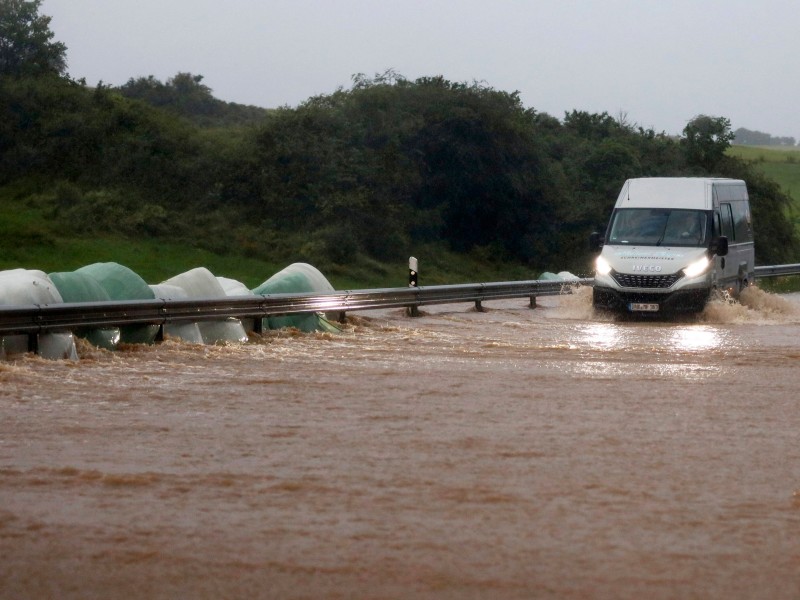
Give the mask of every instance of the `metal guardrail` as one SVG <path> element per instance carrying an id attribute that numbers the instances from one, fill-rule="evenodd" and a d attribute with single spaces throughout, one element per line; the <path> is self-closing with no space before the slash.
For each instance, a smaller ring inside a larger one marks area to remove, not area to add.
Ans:
<path id="1" fill-rule="evenodd" d="M 529 297 L 534 307 L 536 296 L 569 294 L 573 285 L 593 285 L 593 278 L 570 280 L 536 280 L 513 282 L 500 282 L 331 292 L 327 294 L 278 294 L 205 299 L 112 301 L 87 303 L 66 303 L 0 307 L 0 334 L 34 334 L 57 331 L 139 324 L 162 325 L 172 323 L 223 320 L 230 317 L 259 319 L 263 317 L 313 312 L 344 313 L 348 311 L 422 306 L 436 304 L 475 302 L 478 309 L 484 301 Z"/>
<path id="2" fill-rule="evenodd" d="M 796 263 L 794 264 L 789 264 L 766 266 L 756 266 L 754 270 L 756 278 L 792 275 L 800 275 L 800 263 Z"/>
<path id="3" fill-rule="evenodd" d="M 474 302 L 479 309 L 484 301 L 530 297 L 533 307 L 537 296 L 556 295 L 570 292 L 574 285 L 593 285 L 593 278 L 581 278 L 574 280 L 538 280 L 344 291 L 339 291 L 326 294 L 280 294 L 203 299 L 114 301 L 106 302 L 48 304 L 0 307 L 0 334 L 35 334 L 56 331 L 69 331 L 78 329 L 141 324 L 163 325 L 170 323 L 193 322 L 231 318 L 261 318 L 273 316 L 313 312 L 344 313 L 349 311 L 406 307 L 411 308 L 435 304 Z M 791 275 L 800 275 L 800 263 L 754 267 L 755 278 Z"/>

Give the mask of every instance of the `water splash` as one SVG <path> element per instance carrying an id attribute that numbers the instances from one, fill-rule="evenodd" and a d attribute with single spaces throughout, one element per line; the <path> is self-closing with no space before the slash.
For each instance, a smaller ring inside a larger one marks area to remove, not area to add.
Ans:
<path id="1" fill-rule="evenodd" d="M 789 322 L 794 323 L 800 321 L 800 296 L 795 297 L 767 292 L 754 285 L 744 289 L 737 300 L 724 291 L 709 301 L 703 311 L 698 315 L 678 315 L 670 320 L 718 324 L 733 323 L 774 323 Z M 573 293 L 558 297 L 558 305 L 554 310 L 552 316 L 559 319 L 582 320 L 597 322 L 614 322 L 626 317 L 626 315 L 595 309 L 592 304 L 592 286 L 580 286 L 573 289 Z"/>
<path id="2" fill-rule="evenodd" d="M 712 323 L 754 323 L 797 322 L 800 317 L 800 305 L 785 296 L 768 292 L 756 286 L 749 286 L 741 292 L 738 299 L 733 298 L 725 292 L 710 300 L 700 316 L 701 321 Z"/>
<path id="3" fill-rule="evenodd" d="M 554 312 L 554 316 L 561 319 L 580 320 L 613 320 L 613 315 L 607 315 L 603 312 L 595 310 L 592 303 L 593 289 L 591 286 L 575 286 L 571 294 L 558 295 L 558 305 Z"/>
<path id="4" fill-rule="evenodd" d="M 750 286 L 741 293 L 740 298 L 741 304 L 748 307 L 761 312 L 778 315 L 795 316 L 800 316 L 800 306 L 792 302 L 785 296 L 767 292 L 756 286 Z"/>

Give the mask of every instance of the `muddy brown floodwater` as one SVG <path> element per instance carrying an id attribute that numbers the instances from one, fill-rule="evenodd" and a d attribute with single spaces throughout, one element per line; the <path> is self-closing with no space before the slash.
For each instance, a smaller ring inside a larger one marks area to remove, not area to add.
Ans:
<path id="1" fill-rule="evenodd" d="M 533 311 L 522 301 L 494 301 L 478 313 L 469 305 L 430 306 L 418 320 L 397 311 L 359 312 L 339 335 L 272 333 L 241 346 L 203 347 L 169 341 L 155 347 L 130 347 L 114 354 L 81 346 L 81 361 L 48 361 L 28 356 L 0 364 L 0 598 L 682 598 L 799 598 L 800 590 L 800 296 L 774 296 L 752 288 L 739 304 L 714 303 L 699 318 L 677 322 L 626 322 L 592 312 L 587 288 L 571 296 L 541 299 Z"/>

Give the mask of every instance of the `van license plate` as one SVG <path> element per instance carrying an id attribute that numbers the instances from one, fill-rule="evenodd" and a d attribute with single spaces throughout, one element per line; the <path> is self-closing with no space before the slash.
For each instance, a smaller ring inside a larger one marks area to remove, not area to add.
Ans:
<path id="1" fill-rule="evenodd" d="M 629 303 L 629 310 L 633 312 L 657 312 L 659 309 L 659 303 Z"/>

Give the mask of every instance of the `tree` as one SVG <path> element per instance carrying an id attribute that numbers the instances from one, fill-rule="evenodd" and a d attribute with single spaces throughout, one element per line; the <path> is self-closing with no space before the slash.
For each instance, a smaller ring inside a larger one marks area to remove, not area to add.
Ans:
<path id="1" fill-rule="evenodd" d="M 709 172 L 713 172 L 725 154 L 735 136 L 730 129 L 731 125 L 730 120 L 724 117 L 713 117 L 705 115 L 698 115 L 691 120 L 684 129 L 681 143 L 685 151 L 688 163 L 701 167 Z"/>
<path id="2" fill-rule="evenodd" d="M 116 89 L 125 97 L 140 100 L 158 108 L 162 108 L 173 113 L 189 119 L 197 125 L 213 127 L 238 124 L 248 125 L 260 122 L 268 114 L 268 109 L 225 102 L 214 97 L 210 88 L 202 83 L 203 76 L 180 71 L 164 83 L 152 76 L 128 79 L 128 82 Z"/>
<path id="3" fill-rule="evenodd" d="M 37 14 L 42 0 L 0 0 L 0 75 L 22 76 L 27 75 L 54 74 L 63 75 L 66 70 L 66 47 L 64 43 L 52 41 L 54 35 L 49 28 L 51 17 Z"/>

